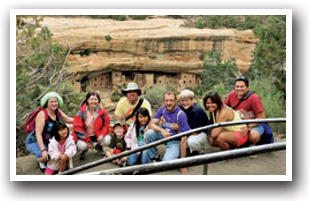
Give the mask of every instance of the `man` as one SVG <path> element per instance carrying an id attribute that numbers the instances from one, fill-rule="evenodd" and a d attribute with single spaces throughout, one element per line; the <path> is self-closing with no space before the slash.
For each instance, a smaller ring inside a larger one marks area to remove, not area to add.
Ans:
<path id="1" fill-rule="evenodd" d="M 115 112 L 115 120 L 118 121 L 125 120 L 126 124 L 129 125 L 133 122 L 135 121 L 135 114 L 137 110 L 141 107 L 143 107 L 147 108 L 152 117 L 152 113 L 150 104 L 147 100 L 139 98 L 140 94 L 141 96 L 141 91 L 136 83 L 128 83 L 127 88 L 121 91 L 127 97 L 121 98 L 117 104 Z M 139 104 L 139 103 L 141 99 L 141 104 Z"/>
<path id="2" fill-rule="evenodd" d="M 179 124 L 179 131 L 182 132 L 188 131 L 190 128 L 188 124 L 186 115 L 180 108 L 177 104 L 177 97 L 175 93 L 171 92 L 167 92 L 164 96 L 164 105 L 160 107 L 155 115 L 149 124 L 150 129 L 146 131 L 145 135 L 145 139 L 147 144 L 154 142 L 158 140 L 172 136 L 178 133 L 171 128 L 176 125 L 173 124 Z M 186 156 L 186 142 L 187 138 L 186 136 L 179 140 L 173 140 L 166 143 L 167 148 L 165 153 L 162 159 L 163 161 L 174 160 L 172 159 L 182 158 Z M 156 147 L 151 148 L 146 150 L 142 155 L 142 163 L 150 163 L 153 158 L 159 153 Z M 187 169 L 185 168 L 180 169 L 183 174 L 187 174 Z M 161 121 L 162 123 L 162 127 L 159 127 L 157 124 Z"/>
<path id="3" fill-rule="evenodd" d="M 188 90 L 183 90 L 179 95 L 180 102 L 181 104 L 179 105 L 182 110 L 186 113 L 187 117 L 187 121 L 191 129 L 194 129 L 202 127 L 211 124 L 205 112 L 202 107 L 195 103 L 194 98 L 194 94 L 192 91 Z M 205 132 L 202 131 L 198 133 L 194 133 L 189 136 L 188 135 L 187 143 L 191 154 L 194 155 L 205 153 L 205 149 L 207 144 L 207 136 Z"/>
<path id="4" fill-rule="evenodd" d="M 240 76 L 235 79 L 234 85 L 235 83 L 235 91 L 231 92 L 225 101 L 225 104 L 231 107 L 238 112 L 242 120 L 251 119 L 265 119 L 265 114 L 262 102 L 260 97 L 256 93 L 252 93 L 246 100 L 242 100 L 250 91 L 249 87 L 249 83 L 248 79 L 244 76 Z M 270 129 L 268 124 L 264 123 L 258 124 L 260 123 L 253 123 L 248 125 L 248 128 L 245 128 L 243 134 L 249 133 L 249 139 L 250 143 L 254 145 L 258 143 L 267 129 Z M 273 142 L 272 132 L 270 138 L 271 136 Z M 267 126 L 269 128 L 266 128 L 266 124 Z"/>

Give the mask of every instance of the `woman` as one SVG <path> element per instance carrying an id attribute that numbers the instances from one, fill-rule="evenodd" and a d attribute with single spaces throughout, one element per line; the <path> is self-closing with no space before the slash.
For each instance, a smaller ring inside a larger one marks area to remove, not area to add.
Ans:
<path id="1" fill-rule="evenodd" d="M 211 137 L 210 144 L 213 146 L 218 146 L 223 150 L 227 150 L 231 148 L 239 147 L 248 141 L 248 136 L 246 128 L 244 124 L 240 125 L 214 128 L 211 131 Z M 241 121 L 240 117 L 238 113 L 229 107 L 224 104 L 220 96 L 215 92 L 210 92 L 204 97 L 203 102 L 205 109 L 210 112 L 211 120 L 214 123 L 226 122 L 235 121 Z"/>
<path id="2" fill-rule="evenodd" d="M 79 150 L 81 151 L 80 156 L 80 160 L 84 160 L 86 156 L 86 152 L 90 149 L 94 147 L 98 151 L 101 156 L 104 156 L 104 152 L 103 147 L 109 145 L 110 141 L 110 137 L 108 134 L 108 130 L 110 119 L 106 111 L 99 106 L 100 100 L 101 102 L 100 95 L 96 92 L 90 92 L 86 94 L 86 98 L 83 102 L 78 112 L 74 117 L 73 126 L 73 136 Z M 95 143 L 97 144 L 95 147 Z"/>
<path id="3" fill-rule="evenodd" d="M 41 171 L 45 171 L 46 166 L 45 162 L 49 160 L 48 153 L 48 148 L 49 140 L 52 136 L 51 132 L 54 126 L 58 122 L 73 123 L 73 118 L 69 117 L 58 108 L 63 106 L 63 99 L 55 92 L 49 92 L 41 98 L 40 104 L 43 109 L 37 114 L 35 121 L 35 129 L 27 136 L 26 141 L 26 147 L 29 152 L 35 155 L 39 162 L 40 167 Z"/>

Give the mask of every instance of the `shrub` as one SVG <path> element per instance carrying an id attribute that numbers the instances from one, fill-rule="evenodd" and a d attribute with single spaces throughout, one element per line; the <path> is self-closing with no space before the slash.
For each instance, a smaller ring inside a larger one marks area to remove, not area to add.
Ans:
<path id="1" fill-rule="evenodd" d="M 196 25 L 197 28 L 199 29 L 203 29 L 205 26 L 203 22 L 199 21 L 198 21 Z"/>
<path id="2" fill-rule="evenodd" d="M 149 102 L 152 107 L 153 113 L 154 115 L 158 109 L 163 105 L 163 98 L 165 93 L 169 91 L 176 92 L 175 88 L 169 85 L 165 85 L 167 86 L 156 86 L 148 88 L 145 93 L 145 97 Z"/>
<path id="3" fill-rule="evenodd" d="M 268 77 L 264 78 L 254 79 L 252 82 L 250 79 L 250 86 L 251 90 L 255 91 L 257 95 L 261 97 L 263 104 L 266 116 L 266 118 L 275 118 L 286 117 L 286 103 L 284 99 L 283 100 L 283 96 L 282 92 L 277 90 L 276 86 L 274 86 L 271 82 L 271 77 Z M 275 132 L 281 133 L 285 133 L 286 131 L 286 127 L 285 123 L 270 123 L 270 125 L 271 129 Z M 264 83 L 263 85 L 260 83 Z"/>
<path id="4" fill-rule="evenodd" d="M 120 21 L 124 21 L 126 20 L 126 16 L 124 15 L 90 15 L 91 18 L 104 19 L 111 19 Z"/>
<path id="5" fill-rule="evenodd" d="M 112 93 L 111 96 L 111 101 L 114 102 L 118 102 L 121 98 L 123 95 L 121 93 L 115 92 L 116 93 Z"/>
<path id="6" fill-rule="evenodd" d="M 181 19 L 185 18 L 181 15 L 169 15 L 167 16 L 175 19 Z"/>
<path id="7" fill-rule="evenodd" d="M 105 35 L 105 40 L 107 41 L 109 41 L 113 38 L 109 35 Z"/>
<path id="8" fill-rule="evenodd" d="M 135 20 L 144 20 L 148 18 L 150 16 L 148 15 L 130 15 L 128 16 Z"/>

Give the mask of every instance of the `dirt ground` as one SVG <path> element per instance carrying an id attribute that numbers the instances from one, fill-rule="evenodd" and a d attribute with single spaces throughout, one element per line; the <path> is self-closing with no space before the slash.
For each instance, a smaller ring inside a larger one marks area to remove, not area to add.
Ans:
<path id="1" fill-rule="evenodd" d="M 286 175 L 286 150 L 282 150 L 266 153 L 258 154 L 256 159 L 250 159 L 248 156 L 239 158 L 226 160 L 208 164 L 208 175 Z M 41 171 L 39 170 L 38 163 L 33 155 L 27 155 L 29 156 L 21 157 L 16 159 L 16 175 L 42 175 Z M 97 155 L 95 151 L 89 151 L 86 159 L 82 161 L 78 159 L 78 154 L 73 158 L 73 162 L 75 167 L 94 161 L 101 159 L 101 157 Z M 105 164 L 94 167 L 83 171 L 77 174 L 91 172 L 115 168 L 119 168 L 118 166 L 110 162 Z M 189 167 L 188 171 L 188 175 L 201 175 L 203 170 L 203 165 Z M 167 171 L 150 174 L 152 175 L 182 175 L 178 170 L 171 170 Z M 275 135 L 275 141 L 278 142 L 285 141 L 285 134 Z M 160 154 L 163 154 L 166 146 L 160 145 L 158 146 Z M 220 148 L 211 147 L 208 152 L 216 152 L 220 151 Z"/>

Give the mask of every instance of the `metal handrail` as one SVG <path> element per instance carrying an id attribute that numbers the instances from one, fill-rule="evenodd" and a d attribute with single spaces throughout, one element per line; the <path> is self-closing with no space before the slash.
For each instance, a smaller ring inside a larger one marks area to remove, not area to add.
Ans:
<path id="1" fill-rule="evenodd" d="M 149 144 L 144 145 L 133 150 L 128 150 L 113 156 L 106 158 L 101 159 L 72 169 L 70 169 L 61 173 L 61 175 L 64 175 L 73 174 L 81 171 L 87 169 L 106 163 L 137 152 L 165 143 L 169 141 L 178 139 L 184 136 L 191 135 L 189 134 L 195 133 L 209 129 L 220 127 L 235 125 L 242 124 L 258 123 L 269 122 L 286 122 L 286 118 L 268 118 L 266 119 L 261 119 L 245 120 L 229 122 L 223 122 L 217 123 L 194 129 L 181 133 L 177 134 L 173 136 L 156 141 Z"/>
<path id="2" fill-rule="evenodd" d="M 201 155 L 185 158 L 177 159 L 166 161 L 147 164 L 133 166 L 106 170 L 86 173 L 82 175 L 140 175 L 154 173 L 159 172 L 181 168 L 210 163 L 246 156 L 267 152 L 276 151 L 286 149 L 286 142 L 280 142 L 278 143 L 268 144 L 264 145 L 260 145 L 246 148 L 242 148 L 234 150 L 222 151 L 223 152 L 212 153 Z"/>

